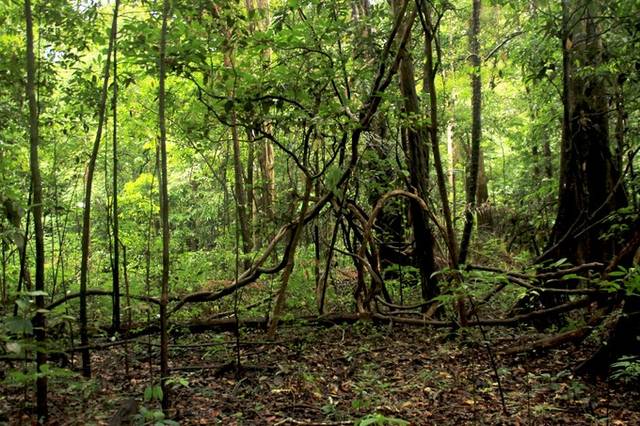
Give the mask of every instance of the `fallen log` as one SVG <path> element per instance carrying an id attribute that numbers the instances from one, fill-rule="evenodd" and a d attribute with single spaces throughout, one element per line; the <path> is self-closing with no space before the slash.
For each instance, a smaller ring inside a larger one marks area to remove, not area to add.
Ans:
<path id="1" fill-rule="evenodd" d="M 589 336 L 593 331 L 606 317 L 612 311 L 613 306 L 609 305 L 595 313 L 586 325 L 577 329 L 542 338 L 532 342 L 507 349 L 499 354 L 504 355 L 512 355 L 525 352 L 530 352 L 536 350 L 549 350 L 566 343 L 572 342 L 578 344 Z"/>
<path id="2" fill-rule="evenodd" d="M 581 341 L 589 335 L 593 331 L 594 327 L 590 326 L 582 326 L 584 327 L 540 339 L 533 342 L 513 347 L 497 353 L 500 355 L 506 356 L 538 350 L 547 350 L 555 348 L 565 343 Z"/>

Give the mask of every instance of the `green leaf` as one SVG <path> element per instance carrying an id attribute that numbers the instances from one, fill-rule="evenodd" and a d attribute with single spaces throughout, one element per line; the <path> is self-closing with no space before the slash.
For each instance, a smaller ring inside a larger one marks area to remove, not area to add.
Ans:
<path id="1" fill-rule="evenodd" d="M 160 401 L 163 399 L 163 393 L 162 389 L 160 385 L 157 385 L 153 387 L 152 394 L 153 399 Z"/>
<path id="2" fill-rule="evenodd" d="M 15 302 L 19 309 L 23 310 L 24 309 L 28 308 L 31 303 L 29 300 L 30 299 L 22 298 L 17 298 Z"/>
<path id="3" fill-rule="evenodd" d="M 562 258 L 549 265 L 550 268 L 555 268 L 560 266 L 568 259 L 566 258 Z"/>
<path id="4" fill-rule="evenodd" d="M 562 276 L 562 280 L 569 280 L 573 279 L 582 280 L 586 280 L 586 278 L 582 276 L 580 276 L 574 273 L 570 274 L 569 274 Z"/>
<path id="5" fill-rule="evenodd" d="M 144 391 L 144 400 L 147 401 L 151 401 L 151 400 L 153 397 L 153 387 L 149 386 L 147 386 Z"/>

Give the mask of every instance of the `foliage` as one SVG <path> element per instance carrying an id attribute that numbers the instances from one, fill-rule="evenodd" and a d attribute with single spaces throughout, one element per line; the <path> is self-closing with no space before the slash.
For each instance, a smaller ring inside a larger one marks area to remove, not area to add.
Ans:
<path id="1" fill-rule="evenodd" d="M 408 422 L 401 419 L 394 418 L 385 416 L 379 413 L 375 413 L 364 417 L 355 423 L 358 426 L 370 426 L 374 425 L 381 426 L 390 426 L 394 425 L 401 426 L 405 426 L 409 424 Z"/>
<path id="2" fill-rule="evenodd" d="M 612 371 L 610 374 L 610 378 L 614 380 L 618 380 L 628 384 L 636 383 L 640 381 L 640 358 L 636 356 L 623 356 L 611 365 Z"/>
<path id="3" fill-rule="evenodd" d="M 369 215 L 382 194 L 401 187 L 412 191 L 405 148 L 407 128 L 427 134 L 433 125 L 443 161 L 456 238 L 467 206 L 464 187 L 469 175 L 471 114 L 467 35 L 470 4 L 461 0 L 409 2 L 409 9 L 424 3 L 430 18 L 439 17 L 434 48 L 436 93 L 430 94 L 421 73 L 426 64 L 422 15 L 415 18 L 406 49 L 417 75 L 418 113 L 405 114 L 397 76 L 390 72 L 400 39 L 387 40 L 394 26 L 393 2 L 344 0 L 274 0 L 261 10 L 257 1 L 173 1 L 168 31 L 167 68 L 168 179 L 170 203 L 170 305 L 191 292 L 218 292 L 264 254 L 260 279 L 236 293 L 240 308 L 236 309 L 234 296 L 184 307 L 170 316 L 173 324 L 234 312 L 241 318 L 271 315 L 273 295 L 281 282 L 277 273 L 288 260 L 294 263 L 283 318 L 317 314 L 321 283 L 327 277 L 325 312 L 354 311 L 356 286 L 372 287 L 370 270 L 359 276 L 357 254 Z M 113 1 L 35 1 L 41 163 L 44 193 L 46 294 L 27 291 L 34 269 L 30 187 L 23 14 L 20 2 L 4 2 L 0 12 L 0 198 L 1 287 L 0 348 L 3 355 L 31 359 L 39 351 L 51 354 L 76 343 L 78 301 L 75 297 L 45 313 L 50 338 L 44 346 L 34 343 L 34 296 L 44 296 L 49 303 L 77 293 L 85 171 L 98 121 L 97 112 Z M 532 261 L 544 252 L 556 218 L 562 135 L 562 2 L 511 0 L 484 2 L 481 19 L 482 149 L 488 199 L 474 211 L 477 227 L 469 261 L 507 270 L 532 270 Z M 158 130 L 158 50 L 161 2 L 131 1 L 122 4 L 117 41 L 117 82 L 111 77 L 107 118 L 97 162 L 91 225 L 90 288 L 110 292 L 113 267 L 120 267 L 124 323 L 142 328 L 158 319 L 158 305 L 139 300 L 159 297 L 162 247 L 159 215 Z M 605 238 L 624 245 L 638 223 L 640 114 L 640 64 L 636 1 L 617 0 L 603 3 L 597 20 L 604 50 L 601 66 L 579 65 L 576 76 L 594 76 L 606 82 L 609 107 L 609 138 L 630 204 L 602 220 Z M 384 207 L 373 226 L 373 240 L 364 255 L 372 267 L 380 270 L 393 303 L 421 303 L 420 275 L 407 200 L 395 198 Z M 434 234 L 436 273 L 443 318 L 456 320 L 459 300 L 479 300 L 509 279 L 506 275 L 449 267 L 443 232 L 443 201 L 437 197 L 436 170 L 429 161 L 427 205 Z M 640 295 L 640 268 L 626 264 L 603 279 L 571 274 L 561 280 L 597 284 L 601 289 L 627 297 Z M 307 222 L 294 257 L 287 259 L 289 235 L 270 246 L 279 229 L 298 218 L 305 179 L 312 178 L 311 202 L 314 216 Z M 364 365 L 353 410 L 377 410 L 377 396 L 369 390 L 386 391 L 374 365 Z M 114 299 L 104 295 L 89 298 L 89 326 L 96 335 L 124 336 L 108 329 Z M 37 373 L 30 365 L 22 371 L 11 369 L 5 381 L 11 385 L 31 385 L 38 375 L 63 378 L 64 370 L 53 367 Z M 119 242 L 113 239 L 113 129 L 117 129 Z M 509 310 L 526 290 L 509 286 L 493 300 L 491 308 Z M 161 412 L 145 407 L 139 422 L 170 424 Z M 376 412 L 360 420 L 360 424 L 404 424 Z M 219 345 L 204 351 L 205 359 L 234 356 L 229 346 Z M 145 402 L 154 407 L 162 397 L 154 385 L 143 391 Z M 565 258 L 534 266 L 541 271 L 563 268 Z M 247 224 L 240 223 L 239 195 L 246 197 Z M 353 327 L 359 335 L 377 332 L 370 324 Z M 377 109 L 366 126 L 360 121 L 373 104 Z M 635 360 L 615 370 L 632 376 Z M 114 245 L 127 254 L 114 266 Z M 324 414 L 335 414 L 340 407 L 329 403 Z M 224 335 L 211 336 L 212 343 L 225 343 Z M 245 242 L 242 225 L 250 230 Z M 179 377 L 173 384 L 186 386 Z"/>

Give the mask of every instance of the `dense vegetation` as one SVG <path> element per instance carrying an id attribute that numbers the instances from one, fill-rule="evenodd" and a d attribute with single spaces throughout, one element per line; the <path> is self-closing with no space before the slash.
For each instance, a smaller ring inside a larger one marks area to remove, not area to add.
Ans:
<path id="1" fill-rule="evenodd" d="M 553 421 L 530 407 L 530 390 L 550 373 L 577 395 L 573 402 L 588 395 L 591 413 L 564 407 L 568 423 L 640 420 L 632 389 L 618 386 L 616 395 L 593 396 L 611 383 L 633 386 L 640 380 L 640 207 L 640 159 L 640 6 L 636 0 L 442 0 L 221 0 L 105 1 L 5 1 L 0 8 L 0 210 L 1 263 L 0 302 L 0 423 L 129 421 L 141 423 L 355 424 L 425 424 L 447 422 Z M 306 396 L 311 412 L 269 408 L 284 390 L 283 373 L 313 384 Z M 458 389 L 469 373 L 476 389 L 461 399 L 472 417 L 447 418 L 431 388 Z M 382 388 L 372 374 L 381 367 L 410 386 L 414 379 L 398 364 L 418 365 L 427 397 L 414 401 L 415 388 Z M 209 408 L 206 414 L 184 414 L 185 397 Z M 508 400 L 524 400 L 519 372 L 530 368 L 526 380 L 526 413 Z M 98 374 L 110 399 L 124 399 L 118 412 L 100 396 Z M 274 401 L 260 399 L 242 386 L 264 389 L 268 382 Z M 631 405 L 616 415 L 601 407 L 616 399 Z M 448 358 L 461 361 L 459 373 L 442 370 Z M 573 373 L 607 380 L 590 386 Z M 210 382 L 200 383 L 205 371 L 214 369 Z M 483 361 L 486 372 L 468 373 Z M 344 372 L 329 361 L 346 362 Z M 296 363 L 283 368 L 282 357 Z M 356 368 L 367 373 L 354 380 Z"/>

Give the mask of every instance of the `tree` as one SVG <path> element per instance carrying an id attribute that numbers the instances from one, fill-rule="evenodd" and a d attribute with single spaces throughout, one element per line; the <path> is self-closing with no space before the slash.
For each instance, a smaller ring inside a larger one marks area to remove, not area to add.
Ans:
<path id="1" fill-rule="evenodd" d="M 608 261 L 615 252 L 615 241 L 611 238 L 601 238 L 604 228 L 602 220 L 617 209 L 626 205 L 626 196 L 620 178 L 620 171 L 616 168 L 611 153 L 609 141 L 609 116 L 606 79 L 596 71 L 603 62 L 604 51 L 595 17 L 598 13 L 597 2 L 590 0 L 579 1 L 563 0 L 562 5 L 562 40 L 563 73 L 562 95 L 563 111 L 561 157 L 557 215 L 547 249 L 543 255 L 543 259 L 565 258 L 576 264 L 592 261 Z"/>
<path id="2" fill-rule="evenodd" d="M 112 108 L 113 120 L 112 143 L 112 221 L 113 243 L 112 275 L 113 279 L 112 286 L 113 290 L 112 327 L 114 333 L 120 329 L 120 248 L 119 227 L 118 194 L 118 155 L 117 132 L 117 113 L 118 91 L 117 58 L 117 14 L 114 18 L 113 65 L 113 91 Z"/>
<path id="3" fill-rule="evenodd" d="M 94 172 L 104 125 L 111 59 L 116 34 L 119 0 L 115 1 L 113 19 L 110 33 L 109 44 L 105 64 L 101 95 L 98 107 L 98 124 L 95 139 L 86 172 L 85 183 L 84 204 L 82 228 L 80 282 L 80 333 L 82 349 L 82 370 L 85 377 L 91 377 L 91 363 L 88 345 L 89 344 L 86 294 L 89 268 L 89 260 L 91 235 L 91 204 Z"/>
<path id="4" fill-rule="evenodd" d="M 472 92 L 472 120 L 471 143 L 471 153 L 466 186 L 467 204 L 465 210 L 465 220 L 460 249 L 459 254 L 458 263 L 463 264 L 467 263 L 468 250 L 470 242 L 473 225 L 473 214 L 476 204 L 476 199 L 480 153 L 481 129 L 481 103 L 482 101 L 480 68 L 481 64 L 479 40 L 481 0 L 473 0 L 473 5 L 469 38 L 470 52 L 470 61 L 472 68 L 471 78 Z"/>
<path id="5" fill-rule="evenodd" d="M 45 261 L 44 233 L 42 219 L 43 213 L 42 179 L 41 179 L 38 146 L 40 141 L 39 134 L 39 126 L 38 107 L 36 97 L 36 68 L 34 50 L 33 21 L 30 0 L 24 0 L 24 10 L 26 25 L 26 46 L 27 82 L 26 91 L 29 107 L 30 168 L 31 174 L 31 185 L 33 193 L 33 207 L 34 230 L 36 245 L 36 259 L 35 264 L 36 272 L 35 283 L 37 312 L 33 321 L 35 336 L 39 346 L 36 355 L 36 368 L 38 375 L 36 382 L 36 390 L 37 398 L 36 413 L 39 421 L 46 422 L 48 415 L 47 387 L 48 383 L 46 373 L 47 353 L 44 347 L 46 336 L 46 319 L 43 311 L 45 307 L 45 273 L 44 269 Z"/>
<path id="6" fill-rule="evenodd" d="M 410 212 L 414 234 L 416 263 L 419 265 L 422 296 L 425 301 L 437 296 L 437 288 L 432 276 L 435 270 L 433 249 L 434 238 L 427 221 L 427 215 L 418 202 L 410 200 Z M 424 128 L 419 125 L 414 124 L 403 127 L 401 131 L 404 151 L 409 172 L 409 184 L 420 198 L 426 199 L 429 193 L 428 184 L 428 148 Z M 404 47 L 400 52 L 399 80 L 400 90 L 403 97 L 403 112 L 409 120 L 417 118 L 421 114 L 417 92 L 415 85 L 415 75 L 413 65 L 408 47 Z M 402 25 L 402 30 L 410 33 L 415 14 L 409 14 Z M 402 8 L 403 1 L 399 0 L 394 3 L 394 10 L 397 15 Z"/>
<path id="7" fill-rule="evenodd" d="M 169 208 L 167 160 L 167 137 L 165 111 L 166 97 L 165 91 L 166 65 L 167 23 L 171 9 L 169 0 L 163 0 L 162 23 L 159 50 L 159 77 L 158 100 L 158 115 L 160 135 L 159 145 L 160 157 L 160 216 L 162 228 L 162 274 L 160 308 L 160 373 L 161 387 L 163 391 L 162 406 L 165 411 L 170 407 L 169 387 L 167 381 L 169 377 L 168 356 L 168 315 L 167 310 L 169 294 L 170 254 L 170 237 Z"/>

